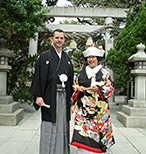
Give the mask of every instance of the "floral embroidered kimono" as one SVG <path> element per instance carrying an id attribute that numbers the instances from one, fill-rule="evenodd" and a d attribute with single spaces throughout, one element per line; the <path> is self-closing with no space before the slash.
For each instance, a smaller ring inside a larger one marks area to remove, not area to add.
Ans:
<path id="1" fill-rule="evenodd" d="M 112 129 L 110 115 L 108 98 L 110 97 L 113 90 L 113 82 L 109 74 L 106 70 L 106 69 L 99 65 L 92 69 L 91 69 L 89 65 L 87 67 L 82 70 L 76 78 L 73 85 L 74 91 L 75 91 L 72 97 L 74 101 L 72 108 L 72 112 L 74 115 L 74 120 L 75 124 L 74 129 L 71 145 L 90 151 L 97 153 L 101 153 L 106 152 L 106 149 L 110 148 L 115 142 L 114 143 L 113 131 Z M 90 87 L 94 85 L 97 85 L 98 92 L 91 92 L 90 90 L 86 90 L 83 92 L 85 93 L 77 91 L 79 86 Z"/>

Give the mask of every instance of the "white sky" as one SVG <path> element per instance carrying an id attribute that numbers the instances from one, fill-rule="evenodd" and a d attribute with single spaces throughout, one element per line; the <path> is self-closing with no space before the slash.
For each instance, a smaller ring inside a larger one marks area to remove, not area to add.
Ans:
<path id="1" fill-rule="evenodd" d="M 58 6 L 62 7 L 60 6 L 66 6 L 66 8 L 69 4 L 71 7 L 71 2 L 69 2 L 66 0 L 58 0 L 57 5 Z"/>
<path id="2" fill-rule="evenodd" d="M 65 7 L 72 6 L 71 2 L 70 2 L 66 0 L 58 0 L 57 5 L 55 6 L 61 7 Z M 56 24 L 60 23 L 59 22 L 64 20 L 68 18 L 59 17 L 61 18 L 57 17 L 59 18 L 56 17 L 54 22 L 52 23 Z"/>
<path id="3" fill-rule="evenodd" d="M 56 6 L 61 7 L 65 7 L 72 6 L 71 2 L 70 2 L 66 0 L 58 0 L 57 4 L 56 5 Z M 54 24 L 58 24 L 59 22 L 64 20 L 68 18 L 59 17 L 61 18 L 57 17 L 56 17 L 54 22 L 52 23 Z"/>
<path id="4" fill-rule="evenodd" d="M 71 7 L 71 2 L 70 2 L 66 0 L 58 0 L 57 5 L 57 6 L 61 7 L 65 6 L 63 7 L 66 7 L 70 5 Z M 42 3 L 45 3 L 46 0 L 42 0 Z"/>
<path id="5" fill-rule="evenodd" d="M 65 7 L 72 6 L 71 2 L 70 2 L 66 0 L 58 0 L 58 1 L 56 5 L 56 6 L 61 7 Z M 54 20 L 53 24 L 57 24 L 61 21 L 65 20 L 68 18 L 59 17 L 55 17 L 55 22 Z M 45 3 L 46 0 L 43 0 L 42 3 Z"/>

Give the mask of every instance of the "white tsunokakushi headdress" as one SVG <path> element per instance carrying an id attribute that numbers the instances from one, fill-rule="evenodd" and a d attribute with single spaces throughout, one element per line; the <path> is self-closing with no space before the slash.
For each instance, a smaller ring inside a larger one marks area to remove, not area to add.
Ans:
<path id="1" fill-rule="evenodd" d="M 83 52 L 83 55 L 85 58 L 91 56 L 103 57 L 104 56 L 104 52 L 105 52 L 103 49 L 101 50 L 93 46 L 89 47 Z"/>

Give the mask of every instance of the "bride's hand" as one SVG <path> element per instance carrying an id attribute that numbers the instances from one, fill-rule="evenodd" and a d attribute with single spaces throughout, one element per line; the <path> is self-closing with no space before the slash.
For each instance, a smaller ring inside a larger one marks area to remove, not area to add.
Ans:
<path id="1" fill-rule="evenodd" d="M 78 91 L 84 92 L 85 89 L 87 89 L 83 86 L 79 86 L 78 89 Z"/>
<path id="2" fill-rule="evenodd" d="M 97 92 L 98 90 L 97 86 L 93 86 L 85 89 L 86 90 L 91 90 L 93 92 Z"/>

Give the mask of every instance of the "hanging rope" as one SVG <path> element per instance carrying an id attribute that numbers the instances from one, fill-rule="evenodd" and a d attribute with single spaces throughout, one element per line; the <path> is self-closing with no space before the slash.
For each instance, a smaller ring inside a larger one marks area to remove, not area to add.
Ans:
<path id="1" fill-rule="evenodd" d="M 84 39 L 88 37 L 92 36 L 98 33 L 102 33 L 100 32 L 103 31 L 107 29 L 108 28 L 113 28 L 113 24 L 111 23 L 107 24 L 104 25 L 100 28 L 94 31 L 90 32 L 77 33 L 73 33 L 71 34 L 65 33 L 65 38 L 70 39 Z M 51 33 L 53 32 L 53 30 L 45 27 L 46 28 L 42 28 L 45 30 Z"/>

